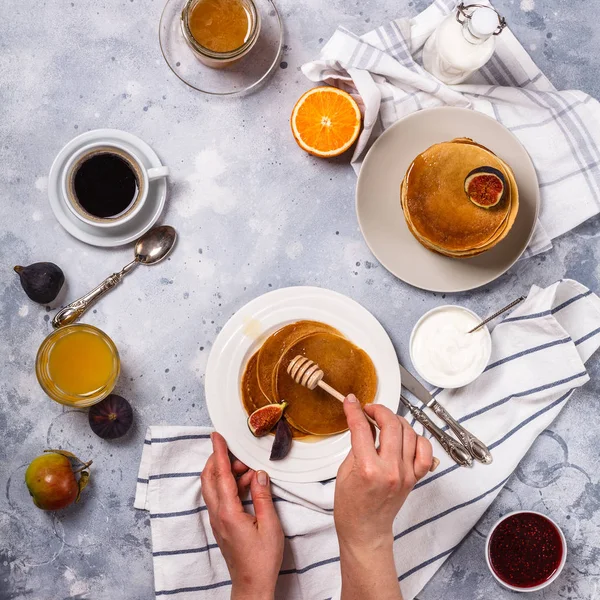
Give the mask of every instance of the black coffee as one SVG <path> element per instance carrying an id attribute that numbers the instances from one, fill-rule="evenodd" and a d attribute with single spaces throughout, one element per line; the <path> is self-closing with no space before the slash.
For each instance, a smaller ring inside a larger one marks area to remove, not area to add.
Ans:
<path id="1" fill-rule="evenodd" d="M 139 189 L 136 174 L 130 165 L 118 155 L 110 153 L 100 153 L 92 156 L 82 162 L 75 173 L 74 182 L 74 189 L 78 202 L 85 211 L 94 216 L 101 218 L 109 218 L 117 216 L 124 212 L 136 199 Z"/>

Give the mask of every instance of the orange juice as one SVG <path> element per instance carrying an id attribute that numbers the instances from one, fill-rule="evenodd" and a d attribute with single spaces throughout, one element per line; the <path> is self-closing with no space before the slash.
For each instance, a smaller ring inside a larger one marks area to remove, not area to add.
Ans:
<path id="1" fill-rule="evenodd" d="M 92 326 L 84 324 L 75 324 L 58 329 L 45 339 L 38 353 L 36 364 L 36 372 L 41 386 L 52 399 L 63 404 L 78 406 L 89 406 L 98 402 L 112 391 L 119 375 L 120 365 L 118 352 L 112 340 L 102 331 Z"/>

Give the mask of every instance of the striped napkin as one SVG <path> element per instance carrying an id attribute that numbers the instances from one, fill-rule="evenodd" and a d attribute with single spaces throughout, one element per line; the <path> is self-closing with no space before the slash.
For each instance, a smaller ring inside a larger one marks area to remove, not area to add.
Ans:
<path id="1" fill-rule="evenodd" d="M 534 255 L 552 248 L 551 240 L 569 231 L 600 211 L 600 103 L 580 91 L 557 91 L 536 65 L 508 27 L 497 38 L 496 52 L 488 64 L 460 85 L 446 86 L 421 67 L 421 54 L 424 43 L 437 26 L 458 3 L 454 0 L 436 0 L 430 7 L 413 19 L 397 19 L 360 37 L 340 27 L 323 48 L 318 59 L 302 66 L 303 73 L 312 81 L 329 83 L 356 95 L 363 108 L 364 128 L 353 155 L 353 164 L 357 172 L 371 141 L 398 119 L 421 109 L 447 105 L 474 109 L 495 118 L 515 134 L 530 154 L 538 174 L 542 203 L 538 224 L 524 257 Z"/>
<path id="2" fill-rule="evenodd" d="M 406 600 L 414 598 L 484 513 L 538 435 L 554 420 L 574 390 L 590 379 L 584 364 L 600 344 L 600 299 L 583 285 L 566 279 L 544 289 L 533 287 L 525 301 L 492 331 L 493 349 L 491 361 L 481 378 L 464 389 L 438 392 L 441 403 L 491 448 L 495 461 L 488 466 L 477 463 L 470 469 L 457 467 L 437 446 L 436 453 L 442 461 L 439 468 L 416 485 L 394 523 L 396 568 Z M 204 598 L 228 599 L 231 591 L 228 570 L 213 537 L 201 491 L 200 472 L 211 452 L 208 427 L 149 427 L 143 450 L 134 507 L 150 511 L 156 596 L 175 596 L 188 600 Z M 278 600 L 321 600 L 340 597 L 339 553 L 332 515 L 335 480 L 310 484 L 273 483 L 276 505 L 286 535 L 285 552 L 276 593 Z M 244 504 L 252 511 L 249 499 Z"/>

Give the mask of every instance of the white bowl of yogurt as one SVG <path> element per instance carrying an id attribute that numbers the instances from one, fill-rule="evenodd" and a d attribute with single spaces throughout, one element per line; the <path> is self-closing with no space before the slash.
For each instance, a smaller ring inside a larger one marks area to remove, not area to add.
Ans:
<path id="1" fill-rule="evenodd" d="M 449 389 L 460 388 L 472 382 L 482 374 L 489 362 L 492 347 L 490 333 L 486 326 L 472 333 L 467 333 L 482 321 L 476 313 L 461 306 L 445 305 L 430 310 L 420 318 L 413 329 L 410 339 L 410 355 L 413 366 L 421 377 L 433 386 Z"/>

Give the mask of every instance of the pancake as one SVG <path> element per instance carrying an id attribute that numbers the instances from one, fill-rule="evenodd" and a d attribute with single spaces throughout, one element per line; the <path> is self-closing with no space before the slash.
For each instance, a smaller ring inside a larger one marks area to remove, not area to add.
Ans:
<path id="1" fill-rule="evenodd" d="M 508 176 L 502 162 L 486 149 L 465 139 L 434 145 L 414 160 L 405 178 L 403 188 L 403 208 L 408 220 L 418 237 L 451 254 L 468 252 L 485 247 L 503 232 L 511 206 Z M 506 183 L 507 193 L 501 202 L 492 208 L 484 209 L 473 204 L 464 193 L 464 178 L 475 168 L 484 164 L 493 167 L 503 173 Z"/>
<path id="2" fill-rule="evenodd" d="M 409 219 L 406 219 L 409 229 L 421 244 L 433 251 L 448 256 L 458 258 L 466 258 L 475 256 L 484 252 L 492 248 L 508 235 L 516 219 L 519 205 L 518 200 L 518 193 L 514 176 L 511 169 L 506 170 L 508 177 L 509 187 L 511 195 L 511 209 L 506 219 L 501 228 L 491 241 L 480 247 L 469 251 L 451 253 L 443 248 L 434 245 L 419 236 L 418 232 L 415 231 Z"/>
<path id="3" fill-rule="evenodd" d="M 277 366 L 276 387 L 277 401 L 285 400 L 288 404 L 285 413 L 289 423 L 298 429 L 314 435 L 330 435 L 346 431 L 348 427 L 342 404 L 321 389 L 310 390 L 296 383 L 286 371 L 290 361 L 298 355 L 306 356 L 318 364 L 325 374 L 325 381 L 344 395 L 354 393 L 362 405 L 373 402 L 377 389 L 377 376 L 374 365 L 367 354 L 342 336 L 327 332 L 319 332 L 304 337 L 288 348 Z"/>
<path id="4" fill-rule="evenodd" d="M 508 234 L 516 218 L 519 204 L 516 181 L 510 167 L 486 148 L 467 138 L 460 138 L 434 145 L 417 157 L 410 166 L 401 184 L 401 202 L 408 228 L 422 245 L 433 251 L 449 256 L 463 258 L 477 255 L 492 248 Z M 471 202 L 464 191 L 464 180 L 471 171 L 482 166 L 494 167 L 504 175 L 506 192 L 502 200 L 495 207 L 483 208 Z"/>
<path id="5" fill-rule="evenodd" d="M 262 392 L 269 400 L 273 401 L 275 397 L 275 393 L 273 377 L 277 364 L 286 351 L 299 340 L 305 336 L 318 332 L 329 332 L 335 334 L 340 334 L 336 329 L 322 323 L 306 320 L 289 324 L 283 327 L 270 336 L 263 344 L 259 351 L 257 361 L 257 368 L 258 384 Z"/>
<path id="6" fill-rule="evenodd" d="M 256 367 L 257 365 L 258 352 L 255 352 L 248 362 L 242 377 L 241 390 L 242 403 L 246 412 L 250 415 L 256 410 L 271 403 L 262 392 L 258 384 L 257 371 Z"/>
<path id="7" fill-rule="evenodd" d="M 401 184 L 402 205 L 407 223 L 413 234 L 416 237 L 426 245 L 431 245 L 436 249 L 436 245 L 419 234 L 416 230 L 411 220 L 409 212 L 404 208 L 406 205 L 406 179 Z M 494 242 L 503 232 L 507 224 L 510 213 L 510 209 L 497 227 L 488 238 L 481 242 L 476 244 L 466 252 L 485 247 Z M 512 198 L 508 196 L 511 194 L 510 186 L 508 183 L 506 191 L 507 196 L 505 199 L 509 202 L 512 210 Z M 440 246 L 438 246 L 443 250 L 445 249 L 451 256 L 451 251 Z M 464 251 L 455 251 L 454 253 L 459 254 Z"/>
<path id="8" fill-rule="evenodd" d="M 484 242 L 476 245 L 471 249 L 459 251 L 451 251 L 428 240 L 419 234 L 412 223 L 410 218 L 410 214 L 405 210 L 405 215 L 408 227 L 418 240 L 422 244 L 429 249 L 449 256 L 460 257 L 474 256 L 491 248 L 508 234 L 515 220 L 518 209 L 518 192 L 515 179 L 511 169 L 504 162 L 500 161 L 504 168 L 500 171 L 505 174 L 506 184 L 506 193 L 511 196 L 507 199 L 510 203 L 510 209 L 505 218 L 496 231 Z M 463 144 L 477 147 L 485 154 L 499 159 L 482 146 L 467 138 L 460 138 L 447 144 Z M 405 209 L 406 193 L 405 189 L 406 183 L 406 177 L 401 186 L 402 191 L 403 209 Z"/>
<path id="9" fill-rule="evenodd" d="M 248 362 L 242 377 L 241 392 L 242 403 L 247 414 L 249 415 L 259 408 L 260 408 L 270 403 L 260 389 L 258 384 L 257 371 L 256 367 L 257 365 L 258 352 L 255 352 Z M 306 434 L 290 425 L 293 438 L 301 438 L 306 436 Z"/>
<path id="10" fill-rule="evenodd" d="M 490 238 L 468 250 L 462 251 L 456 251 L 450 252 L 445 248 L 434 244 L 419 234 L 414 227 L 408 214 L 406 220 L 409 229 L 421 244 L 434 251 L 451 256 L 460 257 L 465 256 L 469 256 L 483 252 L 492 247 L 507 233 L 507 228 L 510 218 L 511 213 L 510 211 L 499 225 L 496 231 L 493 232 Z M 507 189 L 507 194 L 511 194 L 510 189 Z M 511 212 L 512 210 L 512 202 L 511 204 Z"/>

